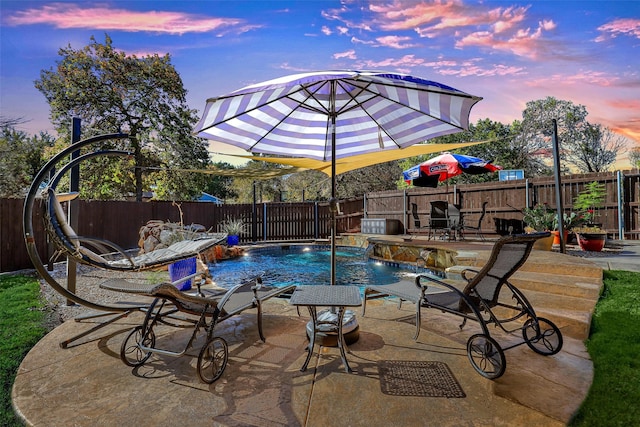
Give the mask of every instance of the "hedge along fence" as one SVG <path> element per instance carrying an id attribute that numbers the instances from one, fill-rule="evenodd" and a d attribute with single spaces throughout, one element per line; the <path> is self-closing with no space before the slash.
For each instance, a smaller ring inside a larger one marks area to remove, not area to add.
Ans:
<path id="1" fill-rule="evenodd" d="M 360 231 L 362 218 L 381 218 L 399 221 L 399 232 L 417 233 L 427 231 L 415 229 L 411 208 L 414 202 L 422 225 L 427 225 L 430 208 L 429 201 L 444 200 L 461 205 L 461 210 L 468 223 L 475 225 L 475 221 L 480 215 L 483 202 L 488 201 L 487 214 L 483 220 L 482 228 L 485 236 L 495 232 L 494 218 L 509 218 L 522 219 L 521 208 L 538 203 L 547 203 L 552 209 L 556 207 L 555 182 L 551 176 L 535 179 L 460 185 L 442 185 L 437 188 L 413 188 L 405 190 L 378 192 L 340 201 L 337 222 L 337 233 Z M 218 232 L 220 225 L 227 217 L 243 219 L 248 228 L 241 238 L 242 243 L 264 241 L 326 239 L 330 234 L 330 212 L 327 202 L 232 204 L 219 205 L 203 202 L 182 202 L 181 207 L 185 224 L 197 223 Z M 78 234 L 106 239 L 126 248 L 138 247 L 139 229 L 150 220 L 180 222 L 179 210 L 169 202 L 79 201 Z M 605 173 L 562 176 L 562 193 L 564 209 L 568 212 L 572 209 L 574 199 L 587 183 L 597 181 L 605 184 L 608 196 L 600 212 L 600 220 L 611 237 L 619 238 L 620 212 L 623 220 L 625 238 L 640 239 L 639 203 L 640 199 L 640 173 L 627 171 L 623 173 Z M 0 272 L 32 268 L 25 246 L 22 231 L 23 199 L 0 199 Z M 38 242 L 38 249 L 42 259 L 49 259 L 42 218 L 44 206 L 36 202 L 33 224 Z M 618 209 L 618 193 L 621 197 L 621 209 Z"/>

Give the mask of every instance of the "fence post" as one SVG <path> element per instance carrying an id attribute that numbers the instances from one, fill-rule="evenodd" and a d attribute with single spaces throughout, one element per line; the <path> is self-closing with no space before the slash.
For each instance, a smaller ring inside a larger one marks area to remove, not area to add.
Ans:
<path id="1" fill-rule="evenodd" d="M 318 203 L 317 200 L 314 204 L 314 235 L 315 239 L 319 239 L 319 210 Z"/>
<path id="2" fill-rule="evenodd" d="M 366 193 L 364 193 L 363 198 L 363 217 L 366 218 L 367 218 L 367 200 Z"/>
<path id="3" fill-rule="evenodd" d="M 620 240 L 624 240 L 624 232 L 625 230 L 623 204 L 624 203 L 623 180 L 623 176 L 621 171 L 617 171 L 617 193 L 618 215 L 618 231 Z"/>
<path id="4" fill-rule="evenodd" d="M 408 217 L 407 214 L 407 193 L 406 189 L 407 188 L 403 189 L 403 220 L 404 234 L 407 234 Z"/>
<path id="5" fill-rule="evenodd" d="M 75 295 L 76 289 L 77 265 L 75 260 L 67 256 L 67 290 Z M 67 214 L 69 225 L 74 229 L 78 230 L 78 210 L 79 212 L 78 200 L 70 200 L 68 203 L 68 210 Z M 80 173 L 79 164 L 72 167 L 70 174 L 70 191 L 75 192 L 79 191 L 79 183 Z M 74 117 L 72 120 L 72 127 L 71 144 L 79 143 L 81 136 L 81 119 Z M 72 160 L 80 156 L 80 150 L 72 152 Z M 67 299 L 67 306 L 71 306 L 75 304 L 72 300 Z"/>
<path id="6" fill-rule="evenodd" d="M 556 207 L 558 227 L 560 243 L 560 253 L 566 253 L 566 243 L 564 237 L 564 224 L 563 220 L 564 212 L 563 206 L 562 193 L 560 163 L 559 146 L 557 130 L 557 123 L 556 119 L 552 119 L 553 131 L 552 138 L 554 158 L 554 170 L 556 190 Z"/>
<path id="7" fill-rule="evenodd" d="M 263 241 L 266 241 L 267 239 L 267 224 L 268 220 L 267 213 L 267 204 L 265 201 L 263 204 Z"/>

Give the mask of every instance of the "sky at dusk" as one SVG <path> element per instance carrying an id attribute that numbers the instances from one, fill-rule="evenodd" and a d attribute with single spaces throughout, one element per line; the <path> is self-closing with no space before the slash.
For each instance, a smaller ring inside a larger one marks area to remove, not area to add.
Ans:
<path id="1" fill-rule="evenodd" d="M 640 146 L 640 1 L 375 1 L 108 1 L 0 1 L 0 113 L 3 117 L 29 120 L 18 128 L 34 135 L 43 130 L 55 134 L 48 118 L 50 109 L 43 95 L 33 87 L 42 70 L 54 68 L 59 60 L 58 49 L 70 45 L 77 50 L 89 44 L 91 35 L 101 44 L 109 34 L 115 48 L 131 55 L 169 54 L 186 87 L 188 105 L 202 113 L 207 98 L 222 95 L 245 86 L 289 74 L 328 69 L 382 70 L 406 73 L 445 84 L 484 98 L 471 111 L 471 122 L 486 118 L 506 124 L 520 118 L 527 102 L 551 96 L 586 106 L 589 122 L 602 124 L 629 139 L 631 145 Z"/>

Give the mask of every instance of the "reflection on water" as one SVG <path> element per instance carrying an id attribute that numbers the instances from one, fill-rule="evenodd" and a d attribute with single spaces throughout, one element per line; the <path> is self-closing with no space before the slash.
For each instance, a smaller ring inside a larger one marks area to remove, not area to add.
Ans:
<path id="1" fill-rule="evenodd" d="M 232 260 L 220 261 L 209 266 L 214 281 L 220 286 L 229 287 L 249 277 L 261 275 L 265 285 L 283 286 L 292 284 L 297 285 L 330 284 L 330 249 L 325 247 L 315 248 L 311 246 L 285 246 L 266 249 L 265 248 L 248 250 L 245 256 Z M 378 285 L 392 283 L 405 278 L 413 278 L 416 274 L 415 268 L 400 268 L 369 261 L 363 249 L 355 248 L 338 248 L 336 255 L 336 285 L 353 285 L 361 287 L 372 284 Z"/>

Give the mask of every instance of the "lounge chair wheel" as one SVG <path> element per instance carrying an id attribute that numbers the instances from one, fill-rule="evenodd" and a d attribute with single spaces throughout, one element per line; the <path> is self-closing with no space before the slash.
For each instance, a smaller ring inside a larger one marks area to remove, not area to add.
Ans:
<path id="1" fill-rule="evenodd" d="M 481 334 L 476 334 L 469 338 L 467 345 L 467 352 L 470 362 L 474 368 L 479 374 L 488 379 L 496 379 L 504 374 L 506 367 L 506 359 L 503 351 L 496 341 L 491 337 Z"/>
<path id="2" fill-rule="evenodd" d="M 210 384 L 217 380 L 221 376 L 225 369 L 228 359 L 228 346 L 225 340 L 220 337 L 216 337 L 209 340 L 201 350 L 198 358 L 197 371 L 200 378 L 204 383 Z"/>
<path id="3" fill-rule="evenodd" d="M 542 317 L 538 317 L 537 322 L 533 319 L 526 320 L 522 330 L 524 339 L 527 345 L 535 352 L 542 355 L 552 355 L 557 353 L 561 350 L 563 343 L 563 339 L 560 331 L 554 323 Z"/>
<path id="4" fill-rule="evenodd" d="M 152 329 L 144 336 L 142 336 L 142 326 L 137 326 L 130 332 L 122 343 L 120 353 L 121 360 L 127 365 L 133 367 L 139 366 L 143 364 L 148 360 L 152 353 L 151 351 L 145 351 L 140 348 L 141 345 L 147 348 L 153 348 L 155 345 L 155 335 Z"/>

